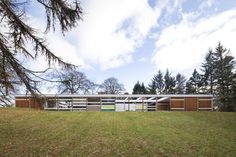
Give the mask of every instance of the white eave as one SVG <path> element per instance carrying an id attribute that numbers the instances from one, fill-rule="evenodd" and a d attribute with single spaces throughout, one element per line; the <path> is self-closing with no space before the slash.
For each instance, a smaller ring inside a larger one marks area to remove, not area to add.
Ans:
<path id="1" fill-rule="evenodd" d="M 77 98 L 75 97 L 84 98 L 91 98 L 89 97 L 96 98 L 129 98 L 148 98 L 152 97 L 157 98 L 161 98 L 157 100 L 163 99 L 165 98 L 166 99 L 172 97 L 213 97 L 213 95 L 197 94 L 179 94 L 181 95 L 176 94 L 158 95 L 139 94 L 131 94 L 127 95 L 123 94 L 96 94 L 90 95 L 92 94 L 86 95 L 88 94 L 83 95 L 79 95 L 65 94 L 41 94 L 42 97 L 49 97 L 53 98 L 58 97 L 64 97 Z M 31 95 L 28 95 L 23 94 L 19 95 L 15 95 L 15 97 L 31 97 Z"/>

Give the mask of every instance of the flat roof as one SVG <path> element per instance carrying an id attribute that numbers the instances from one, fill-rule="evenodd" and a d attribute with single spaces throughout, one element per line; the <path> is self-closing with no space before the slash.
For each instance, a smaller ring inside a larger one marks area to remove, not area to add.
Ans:
<path id="1" fill-rule="evenodd" d="M 75 95 L 71 94 L 41 94 L 42 97 L 75 97 L 73 98 L 77 97 L 82 98 L 87 97 L 85 98 L 94 97 L 104 98 L 109 97 L 117 98 L 124 97 L 137 97 L 135 98 L 142 97 L 160 97 L 158 98 L 167 97 L 213 97 L 213 95 L 205 94 L 163 94 L 165 95 L 159 94 L 127 94 L 128 95 L 124 94 L 84 94 L 86 95 L 80 94 L 82 95 L 74 94 Z M 27 95 L 21 94 L 19 95 L 15 95 L 16 98 L 25 97 L 31 97 L 31 95 Z"/>

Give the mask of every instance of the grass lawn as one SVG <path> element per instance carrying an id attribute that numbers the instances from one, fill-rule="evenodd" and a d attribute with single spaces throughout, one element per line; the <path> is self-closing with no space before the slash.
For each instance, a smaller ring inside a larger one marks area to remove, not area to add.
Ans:
<path id="1" fill-rule="evenodd" d="M 236 113 L 202 112 L 124 112 L 120 113 L 116 112 L 55 112 L 38 111 L 26 109 L 0 109 L 0 156 L 86 156 L 151 156 L 225 156 L 236 156 Z"/>

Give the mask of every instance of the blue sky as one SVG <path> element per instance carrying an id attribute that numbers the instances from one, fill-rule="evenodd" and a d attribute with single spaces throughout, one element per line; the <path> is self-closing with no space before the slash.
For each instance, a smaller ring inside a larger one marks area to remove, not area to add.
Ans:
<path id="1" fill-rule="evenodd" d="M 231 50 L 233 56 L 236 57 L 236 44 L 234 43 L 236 34 L 236 0 L 81 0 L 81 4 L 84 12 L 83 21 L 80 21 L 77 28 L 71 31 L 64 37 L 60 33 L 60 31 L 50 33 L 46 35 L 42 33 L 42 36 L 46 37 L 50 48 L 59 56 L 65 60 L 74 64 L 79 65 L 80 69 L 92 80 L 98 83 L 102 83 L 107 77 L 116 77 L 120 82 L 124 84 L 127 91 L 132 92 L 133 85 L 139 80 L 147 85 L 153 76 L 159 69 L 164 72 L 168 68 L 174 76 L 179 72 L 189 77 L 195 68 L 199 68 L 205 54 L 210 47 L 214 48 L 219 40 L 224 45 Z M 43 32 L 45 25 L 43 25 L 45 19 L 40 12 L 41 8 L 37 8 L 33 5 L 35 9 L 31 11 L 32 20 L 31 23 Z M 40 58 L 38 64 L 33 64 L 35 68 L 43 68 L 43 58 Z"/>

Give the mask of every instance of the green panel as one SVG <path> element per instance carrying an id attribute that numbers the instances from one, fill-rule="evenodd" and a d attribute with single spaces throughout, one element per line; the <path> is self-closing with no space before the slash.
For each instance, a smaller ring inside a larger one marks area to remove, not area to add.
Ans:
<path id="1" fill-rule="evenodd" d="M 113 109 L 114 110 L 115 109 L 115 105 L 102 105 L 101 109 Z"/>
<path id="2" fill-rule="evenodd" d="M 115 111 L 115 109 L 103 109 L 100 111 Z"/>
<path id="3" fill-rule="evenodd" d="M 115 103 L 111 102 L 104 103 L 104 102 L 100 104 L 105 105 L 115 105 Z"/>
<path id="4" fill-rule="evenodd" d="M 147 109 L 147 106 L 145 104 L 144 106 L 140 105 L 136 105 L 136 109 Z"/>

